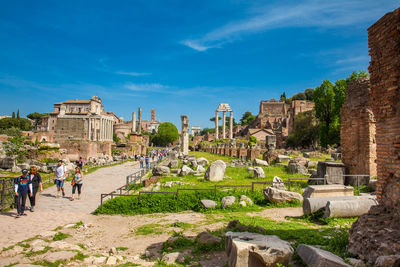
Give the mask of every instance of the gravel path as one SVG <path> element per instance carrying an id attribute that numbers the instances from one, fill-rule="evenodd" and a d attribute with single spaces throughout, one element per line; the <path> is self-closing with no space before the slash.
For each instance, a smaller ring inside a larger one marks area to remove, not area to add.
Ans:
<path id="1" fill-rule="evenodd" d="M 53 186 L 47 189 L 41 194 L 37 193 L 36 208 L 35 212 L 26 211 L 26 216 L 19 218 L 15 218 L 16 210 L 4 213 L 0 213 L 0 228 L 4 229 L 0 237 L 0 248 L 21 241 L 39 234 L 44 231 L 53 230 L 58 226 L 85 220 L 93 216 L 91 213 L 96 209 L 100 202 L 100 193 L 108 193 L 126 183 L 126 176 L 138 170 L 139 166 L 138 162 L 129 162 L 117 166 L 102 168 L 90 174 L 84 176 L 84 183 L 82 187 L 82 196 L 80 200 L 70 201 L 70 197 L 72 193 L 70 182 L 65 183 L 66 198 L 55 198 L 56 194 L 56 187 Z M 29 206 L 29 200 L 27 200 L 27 206 Z"/>

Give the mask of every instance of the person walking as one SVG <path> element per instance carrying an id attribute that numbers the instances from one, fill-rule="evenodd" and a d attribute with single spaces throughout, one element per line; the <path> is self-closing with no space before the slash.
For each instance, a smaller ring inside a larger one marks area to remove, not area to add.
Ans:
<path id="1" fill-rule="evenodd" d="M 18 213 L 16 218 L 18 218 L 24 215 L 26 200 L 26 196 L 27 198 L 28 191 L 32 192 L 32 183 L 28 176 L 28 172 L 27 168 L 22 170 L 22 175 L 16 179 L 15 186 L 15 194 L 17 198 L 17 213 Z M 32 196 L 32 193 L 29 193 L 30 196 Z"/>
<path id="2" fill-rule="evenodd" d="M 78 200 L 80 199 L 81 195 L 81 190 L 83 182 L 83 175 L 81 170 L 78 166 L 75 170 L 74 178 L 73 179 L 71 183 L 72 187 L 72 195 L 70 200 L 73 201 L 74 201 L 74 199 L 76 188 L 78 192 Z"/>
<path id="3" fill-rule="evenodd" d="M 143 166 L 144 162 L 144 158 L 143 154 L 140 158 L 140 168 L 143 169 L 144 165 Z"/>
<path id="4" fill-rule="evenodd" d="M 29 175 L 28 176 L 31 182 L 32 186 L 32 190 L 31 190 L 29 195 L 30 207 L 30 211 L 33 212 L 34 212 L 36 201 L 36 195 L 39 188 L 40 186 L 40 192 L 44 191 L 43 190 L 42 181 L 40 174 L 39 174 L 36 166 L 32 166 L 30 169 Z"/>
<path id="5" fill-rule="evenodd" d="M 146 154 L 145 161 L 146 165 L 146 169 L 148 169 L 149 165 L 149 158 Z"/>
<path id="6" fill-rule="evenodd" d="M 82 171 L 83 169 L 83 161 L 81 156 L 78 162 L 78 166 Z"/>
<path id="7" fill-rule="evenodd" d="M 57 198 L 61 197 L 60 196 L 60 191 L 62 192 L 62 196 L 65 197 L 64 186 L 64 182 L 67 174 L 65 166 L 63 165 L 63 161 L 59 159 L 57 167 L 55 169 L 54 176 L 57 189 Z"/>

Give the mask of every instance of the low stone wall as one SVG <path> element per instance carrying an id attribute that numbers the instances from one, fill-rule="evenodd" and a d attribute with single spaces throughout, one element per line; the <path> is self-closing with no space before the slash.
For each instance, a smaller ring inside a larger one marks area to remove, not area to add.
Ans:
<path id="1" fill-rule="evenodd" d="M 256 148 L 238 147 L 227 144 L 220 144 L 216 145 L 210 145 L 206 148 L 202 148 L 201 151 L 220 155 L 233 157 L 242 159 L 252 161 L 257 158 L 263 153 L 265 152 L 265 149 Z"/>

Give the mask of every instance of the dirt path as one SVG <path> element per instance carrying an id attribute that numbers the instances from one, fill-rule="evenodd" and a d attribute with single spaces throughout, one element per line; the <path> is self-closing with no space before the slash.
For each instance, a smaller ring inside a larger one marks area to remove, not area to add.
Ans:
<path id="1" fill-rule="evenodd" d="M 70 201 L 69 197 L 71 196 L 72 190 L 69 182 L 65 183 L 66 198 L 55 198 L 56 192 L 56 187 L 54 186 L 47 189 L 41 194 L 37 194 L 37 202 L 35 212 L 26 211 L 27 215 L 20 218 L 15 218 L 16 212 L 15 210 L 5 213 L 0 213 L 0 228 L 3 229 L 0 239 L 0 247 L 4 247 L 37 235 L 44 231 L 52 230 L 61 225 L 79 221 L 88 221 L 93 215 L 89 214 L 96 209 L 100 202 L 100 194 L 109 192 L 125 184 L 126 176 L 136 171 L 139 167 L 137 162 L 129 162 L 124 164 L 100 169 L 90 174 L 85 175 L 82 190 L 82 196 L 81 200 Z M 27 200 L 27 206 L 29 206 L 29 200 Z"/>

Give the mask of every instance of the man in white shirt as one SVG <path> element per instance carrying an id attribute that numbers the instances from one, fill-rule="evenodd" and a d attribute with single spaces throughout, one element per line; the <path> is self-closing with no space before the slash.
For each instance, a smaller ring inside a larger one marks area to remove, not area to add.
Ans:
<path id="1" fill-rule="evenodd" d="M 61 197 L 60 196 L 60 191 L 62 192 L 62 196 L 65 197 L 64 186 L 64 182 L 67 175 L 66 169 L 64 165 L 62 160 L 60 160 L 59 159 L 58 164 L 55 169 L 54 176 L 57 189 L 57 198 Z"/>

